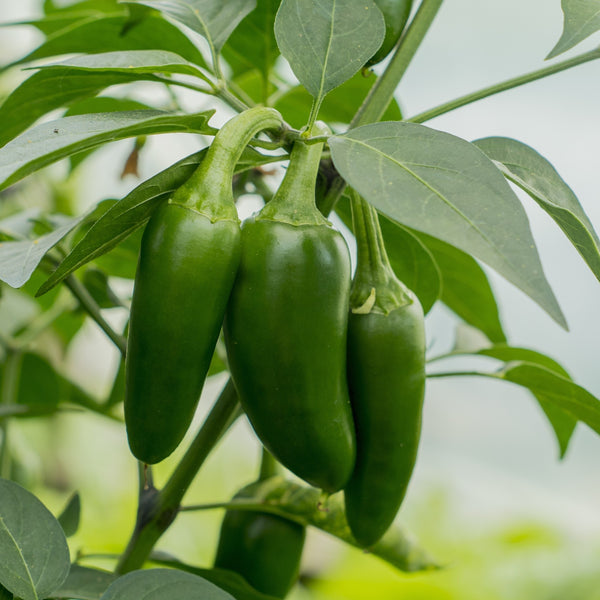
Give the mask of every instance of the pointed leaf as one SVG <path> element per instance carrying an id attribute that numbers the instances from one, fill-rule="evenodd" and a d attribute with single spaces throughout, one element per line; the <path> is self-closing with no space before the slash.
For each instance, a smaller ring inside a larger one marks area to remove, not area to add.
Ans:
<path id="1" fill-rule="evenodd" d="M 219 52 L 233 31 L 246 15 L 250 13 L 256 6 L 256 0 L 228 0 L 224 2 L 220 0 L 133 0 L 133 2 L 149 6 L 158 10 L 200 34 Z"/>
<path id="2" fill-rule="evenodd" d="M 79 493 L 75 492 L 70 498 L 67 504 L 58 518 L 58 520 L 64 532 L 66 537 L 70 537 L 76 534 L 79 527 L 81 508 L 81 503 Z"/>
<path id="3" fill-rule="evenodd" d="M 412 123 L 382 122 L 360 127 L 340 136 L 332 136 L 329 140 L 334 164 L 344 179 L 369 202 L 391 219 L 449 243 L 485 262 L 526 293 L 562 326 L 566 327 L 565 319 L 544 274 L 525 212 L 518 199 L 493 163 L 475 146 L 455 136 Z"/>
<path id="4" fill-rule="evenodd" d="M 196 575 L 170 569 L 147 569 L 149 570 L 134 571 L 117 579 L 102 596 L 100 600 L 167 600 L 218 600 L 234 600 L 232 596 L 208 581 Z"/>
<path id="5" fill-rule="evenodd" d="M 297 78 L 319 104 L 327 93 L 353 76 L 379 48 L 385 36 L 385 25 L 382 14 L 372 0 L 282 0 L 275 22 L 275 36 L 281 53 L 288 61 Z"/>
<path id="6" fill-rule="evenodd" d="M 0 557 L 0 584 L 22 600 L 38 600 L 48 597 L 65 582 L 70 567 L 69 552 L 63 531 L 59 523 L 41 502 L 33 495 L 14 482 L 0 479 Z"/>
<path id="7" fill-rule="evenodd" d="M 563 231 L 584 259 L 596 277 L 600 280 L 600 240 L 592 225 L 572 190 L 562 179 L 550 163 L 530 147 L 518 141 L 508 138 L 492 137 L 473 141 L 498 167 L 507 178 L 525 191 L 549 214 Z"/>
<path id="8" fill-rule="evenodd" d="M 214 111 L 185 115 L 169 113 L 162 111 L 147 110 L 104 113 L 68 117 L 38 125 L 22 134 L 0 149 L 0 189 L 3 189 L 29 174 L 60 159 L 81 151 L 98 146 L 107 142 L 136 136 L 172 132 L 183 132 L 206 133 L 212 131 L 207 125 L 208 120 Z"/>
<path id="9" fill-rule="evenodd" d="M 564 15 L 564 25 L 561 37 L 555 46 L 546 58 L 548 59 L 553 58 L 573 47 L 600 29 L 600 0 L 562 0 L 562 8 Z"/>
<path id="10" fill-rule="evenodd" d="M 112 573 L 93 568 L 83 567 L 74 563 L 65 582 L 57 591 L 53 592 L 53 598 L 59 599 L 96 600 L 100 600 L 103 594 L 108 588 L 118 577 Z"/>

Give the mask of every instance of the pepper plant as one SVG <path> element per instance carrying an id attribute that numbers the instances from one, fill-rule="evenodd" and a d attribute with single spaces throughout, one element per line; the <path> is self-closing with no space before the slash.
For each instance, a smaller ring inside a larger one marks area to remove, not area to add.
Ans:
<path id="1" fill-rule="evenodd" d="M 425 377 L 482 376 L 527 388 L 548 417 L 563 455 L 579 421 L 600 434 L 600 401 L 573 379 L 561 365 L 535 348 L 514 347 L 507 338 L 483 263 L 525 293 L 562 328 L 567 322 L 543 270 L 524 208 L 509 182 L 525 191 L 566 235 L 596 278 L 600 279 L 600 239 L 571 189 L 543 156 L 520 140 L 498 137 L 467 140 L 425 125 L 431 119 L 477 101 L 600 58 L 600 48 L 561 61 L 560 55 L 600 29 L 599 0 L 562 0 L 564 30 L 543 67 L 413 115 L 404 115 L 394 94 L 444 0 L 228 0 L 44 0 L 41 17 L 15 24 L 33 27 L 44 40 L 22 58 L 2 66 L 3 76 L 25 71 L 0 104 L 0 349 L 0 599 L 134 600 L 140 598 L 266 600 L 286 595 L 296 581 L 306 528 L 318 528 L 407 572 L 441 568 L 419 543 L 391 523 L 406 491 L 418 447 Z M 12 431 L 19 420 L 34 419 L 51 427 L 63 412 L 77 410 L 118 422 L 139 462 L 137 515 L 132 514 L 130 542 L 112 559 L 112 572 L 94 562 L 94 547 L 70 553 L 66 539 L 78 529 L 80 499 L 75 490 L 63 513 L 56 517 L 22 484 Z M 60 162 L 66 186 L 108 143 L 131 138 L 133 146 L 122 175 L 135 175 L 146 159 L 146 138 L 168 133 L 190 136 L 197 150 L 140 182 L 120 199 L 106 198 L 84 213 L 74 208 L 44 167 Z M 215 447 L 245 412 L 264 447 L 259 477 L 250 473 L 237 494 L 212 505 L 186 506 L 185 494 Z M 122 356 L 105 397 L 94 397 L 66 373 L 63 360 L 86 320 L 101 330 Z M 215 565 L 198 565 L 160 553 L 161 537 L 181 513 L 226 508 Z M 426 357 L 423 319 L 438 302 L 483 339 L 476 348 L 458 342 L 447 354 Z M 156 486 L 152 466 L 176 449 L 190 425 L 205 377 L 227 381 L 163 484 Z M 500 368 L 467 373 L 438 365 L 455 356 L 489 357 Z M 250 193 L 263 199 L 265 208 L 240 228 L 234 201 Z M 359 262 L 352 291 L 346 242 L 330 223 L 344 223 L 356 238 Z M 107 311 L 134 317 L 117 328 Z M 138 96 L 141 82 L 150 93 Z"/>

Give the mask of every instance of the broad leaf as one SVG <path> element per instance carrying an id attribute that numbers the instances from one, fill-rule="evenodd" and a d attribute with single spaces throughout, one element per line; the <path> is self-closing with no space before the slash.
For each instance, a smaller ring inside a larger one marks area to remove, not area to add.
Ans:
<path id="1" fill-rule="evenodd" d="M 225 504 L 229 508 L 239 507 L 244 510 L 266 511 L 298 522 L 303 525 L 316 527 L 352 545 L 359 547 L 352 535 L 346 521 L 342 494 L 331 495 L 324 503 L 320 491 L 314 488 L 293 483 L 277 476 L 248 486 L 230 503 Z M 401 571 L 412 572 L 436 569 L 438 565 L 412 538 L 398 528 L 393 527 L 370 549 L 370 553 L 384 560 Z"/>
<path id="2" fill-rule="evenodd" d="M 506 181 L 491 161 L 475 146 L 455 136 L 412 123 L 382 122 L 360 127 L 340 136 L 332 136 L 329 140 L 334 164 L 344 179 L 369 202 L 391 219 L 453 245 L 485 262 L 526 293 L 562 326 L 566 327 L 565 319 L 544 274 L 524 209 Z"/>
<path id="3" fill-rule="evenodd" d="M 100 570 L 81 566 L 73 564 L 65 582 L 58 590 L 53 593 L 53 598 L 61 599 L 94 600 L 99 600 L 108 588 L 118 577 L 112 573 Z"/>
<path id="4" fill-rule="evenodd" d="M 299 81 L 315 99 L 318 105 L 327 93 L 353 76 L 379 48 L 384 38 L 385 26 L 382 14 L 372 0 L 282 0 L 275 22 L 275 36 L 282 55 L 286 58 Z"/>
<path id="5" fill-rule="evenodd" d="M 107 142 L 135 136 L 173 132 L 183 132 L 206 133 L 210 131 L 206 123 L 214 111 L 185 115 L 169 113 L 161 111 L 149 110 L 145 111 L 128 111 L 72 116 L 38 125 L 22 134 L 0 149 L 0 191 L 29 174 L 60 159 L 81 151 L 98 146 Z"/>
<path id="6" fill-rule="evenodd" d="M 145 5 L 156 9 L 200 34 L 219 52 L 233 31 L 246 15 L 250 13 L 256 6 L 256 0 L 228 0 L 224 2 L 220 0 L 133 0 L 133 2 Z"/>
<path id="7" fill-rule="evenodd" d="M 148 75 L 141 77 L 124 73 L 87 73 L 83 74 L 76 71 L 62 68 L 55 68 L 51 70 L 44 70 L 34 74 L 13 91 L 0 107 L 0 120 L 3 124 L 0 134 L 0 147 L 26 129 L 40 117 L 58 108 L 67 106 L 76 101 L 93 96 L 109 86 L 127 83 L 142 79 L 153 80 L 154 76 Z"/>
<path id="8" fill-rule="evenodd" d="M 48 597 L 63 584 L 70 568 L 69 552 L 63 531 L 57 520 L 37 498 L 14 482 L 0 479 L 0 557 L 0 584 L 22 600 L 38 600 Z"/>
<path id="9" fill-rule="evenodd" d="M 72 104 L 64 114 L 64 116 L 71 116 L 94 113 L 127 111 L 152 109 L 153 107 L 138 101 L 127 98 L 122 98 L 106 96 L 97 96 L 97 97 L 85 99 Z"/>
<path id="10" fill-rule="evenodd" d="M 471 256 L 452 246 L 435 238 L 422 233 L 416 233 L 417 237 L 430 251 L 439 269 L 441 276 L 441 299 L 443 303 L 468 324 L 483 332 L 488 339 L 495 343 L 506 342 L 506 337 L 501 324 L 496 300 L 485 272 Z"/>
<path id="11" fill-rule="evenodd" d="M 196 64 L 204 66 L 205 62 L 200 52 L 194 45 L 177 27 L 158 16 L 149 15 L 132 24 L 127 17 L 90 18 L 74 24 L 49 36 L 46 41 L 30 53 L 12 64 L 19 64 L 58 55 L 78 53 L 96 53 L 112 51 L 143 50 L 164 50 L 173 52 Z"/>
<path id="12" fill-rule="evenodd" d="M 116 203 L 94 224 L 80 242 L 76 245 L 46 282 L 40 288 L 38 295 L 44 294 L 76 269 L 107 252 L 148 221 L 153 211 L 190 177 L 200 163 L 206 151 L 204 150 L 183 159 L 141 184 L 120 201 Z M 252 150 L 246 150 L 236 168 L 236 173 L 280 158 L 271 156 L 264 156 Z"/>
<path id="13" fill-rule="evenodd" d="M 530 195 L 554 220 L 573 244 L 596 276 L 600 281 L 600 240 L 574 193 L 549 162 L 530 147 L 518 141 L 508 138 L 492 137 L 478 140 L 474 142 L 487 156 L 493 160 L 504 175 Z"/>
<path id="14" fill-rule="evenodd" d="M 58 518 L 58 520 L 64 532 L 66 537 L 70 537 L 76 534 L 79 527 L 81 508 L 81 503 L 79 493 L 75 492 L 70 498 L 67 504 Z"/>
<path id="15" fill-rule="evenodd" d="M 151 569 L 147 570 L 134 571 L 117 579 L 102 596 L 100 600 L 167 600 L 218 600 L 235 600 L 232 596 L 205 579 L 189 573 L 170 569 Z"/>
<path id="16" fill-rule="evenodd" d="M 562 8 L 564 15 L 564 25 L 562 34 L 558 42 L 546 58 L 548 59 L 553 58 L 573 47 L 600 29 L 600 0 L 562 0 Z"/>

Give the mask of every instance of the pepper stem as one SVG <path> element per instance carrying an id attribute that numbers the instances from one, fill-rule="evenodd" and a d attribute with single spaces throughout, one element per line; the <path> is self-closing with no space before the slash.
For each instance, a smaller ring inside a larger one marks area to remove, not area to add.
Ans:
<path id="1" fill-rule="evenodd" d="M 229 120 L 216 135 L 203 160 L 187 182 L 174 193 L 171 202 L 182 204 L 207 216 L 211 221 L 222 220 L 238 220 L 232 189 L 232 181 L 235 167 L 248 143 L 260 131 L 270 129 L 282 129 L 284 120 L 275 109 L 263 107 L 254 107 L 243 112 Z"/>

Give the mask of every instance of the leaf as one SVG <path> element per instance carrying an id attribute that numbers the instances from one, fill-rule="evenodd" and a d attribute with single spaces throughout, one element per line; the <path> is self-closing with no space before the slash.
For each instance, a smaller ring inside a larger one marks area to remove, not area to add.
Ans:
<path id="1" fill-rule="evenodd" d="M 256 0 L 228 0 L 224 2 L 220 0 L 133 0 L 133 3 L 139 3 L 156 9 L 200 34 L 219 52 L 233 31 L 246 15 L 250 13 L 256 5 Z"/>
<path id="2" fill-rule="evenodd" d="M 562 35 L 557 43 L 546 58 L 549 59 L 553 58 L 573 47 L 600 29 L 600 0 L 562 0 L 562 8 L 564 15 L 564 25 Z"/>
<path id="3" fill-rule="evenodd" d="M 14 596 L 14 595 L 1 585 L 0 586 L 0 600 L 13 600 Z"/>
<path id="4" fill-rule="evenodd" d="M 79 493 L 75 492 L 70 498 L 67 504 L 58 518 L 58 520 L 64 532 L 66 537 L 70 537 L 76 534 L 79 527 L 81 508 L 81 503 Z"/>
<path id="5" fill-rule="evenodd" d="M 69 552 L 63 531 L 59 523 L 41 502 L 33 495 L 14 482 L 0 479 L 0 557 L 0 584 L 22 600 L 37 600 L 48 597 L 63 584 L 70 568 Z"/>
<path id="6" fill-rule="evenodd" d="M 156 73 L 189 75 L 206 80 L 206 77 L 198 67 L 175 53 L 161 50 L 132 50 L 126 51 L 105 52 L 96 54 L 88 54 L 67 59 L 61 62 L 45 64 L 41 67 L 41 71 L 59 69 L 91 71 L 120 72 L 130 74 L 143 75 Z"/>
<path id="7" fill-rule="evenodd" d="M 94 299 L 97 305 L 101 308 L 113 308 L 118 307 L 125 308 L 124 304 L 114 293 L 110 287 L 107 274 L 103 271 L 93 267 L 88 267 L 83 274 L 82 280 L 87 290 Z"/>
<path id="8" fill-rule="evenodd" d="M 404 283 L 417 295 L 425 313 L 428 313 L 439 296 L 441 289 L 441 282 L 439 269 L 431 253 L 421 241 L 406 229 L 379 214 L 379 219 L 385 246 L 392 267 L 397 277 Z M 336 212 L 342 219 L 345 225 L 352 230 L 352 221 L 350 207 L 346 197 L 343 197 L 336 205 Z"/>
<path id="9" fill-rule="evenodd" d="M 552 217 L 581 255 L 596 277 L 600 280 L 600 240 L 587 216 L 573 192 L 547 160 L 530 147 L 516 140 L 499 137 L 491 137 L 473 141 L 489 158 L 493 160 L 504 175 L 526 192 Z"/>
<path id="10" fill-rule="evenodd" d="M 104 143 L 134 136 L 173 132 L 190 132 L 205 133 L 210 131 L 206 124 L 214 111 L 185 115 L 169 113 L 162 111 L 148 110 L 146 111 L 128 111 L 72 116 L 38 125 L 22 134 L 0 149 L 0 190 L 5 188 L 34 171 L 77 152 L 98 146 Z"/>
<path id="11" fill-rule="evenodd" d="M 31 240 L 10 241 L 0 242 L 0 279 L 12 287 L 18 288 L 25 284 L 31 276 L 47 252 L 65 237 L 71 231 L 89 215 L 85 214 L 68 220 L 62 226 L 47 234 Z"/>
<path id="12" fill-rule="evenodd" d="M 127 98 L 122 98 L 106 96 L 98 96 L 93 98 L 88 98 L 75 103 L 65 112 L 64 116 L 71 116 L 94 113 L 142 110 L 154 108 L 147 104 Z"/>
<path id="13" fill-rule="evenodd" d="M 206 151 L 202 150 L 181 160 L 138 186 L 124 198 L 115 204 L 93 225 L 85 236 L 69 253 L 54 272 L 38 291 L 38 295 L 44 294 L 79 267 L 109 251 L 137 229 L 145 224 L 159 204 L 166 199 L 191 176 L 200 163 Z M 280 160 L 280 157 L 264 156 L 252 150 L 246 150 L 236 168 L 236 173 L 275 160 Z"/>
<path id="14" fill-rule="evenodd" d="M 320 490 L 288 481 L 278 476 L 249 485 L 230 503 L 226 505 L 228 509 L 233 508 L 270 512 L 295 521 L 303 525 L 316 527 L 334 536 L 351 545 L 360 547 L 354 539 L 346 522 L 342 494 L 333 494 L 324 503 Z M 400 529 L 392 528 L 383 537 L 369 552 L 382 559 L 401 571 L 413 572 L 440 568 L 415 541 Z"/>
<path id="15" fill-rule="evenodd" d="M 327 95 L 322 104 L 319 113 L 319 118 L 330 124 L 340 123 L 345 124 L 350 123 L 358 108 L 364 100 L 376 79 L 371 71 L 366 78 L 360 71 L 354 76 Z M 307 121 L 312 103 L 312 98 L 303 86 L 296 86 L 279 96 L 274 106 L 283 116 L 286 121 L 296 128 L 302 127 Z M 381 120 L 402 120 L 402 115 L 398 104 L 395 99 L 390 103 Z"/>
<path id="16" fill-rule="evenodd" d="M 200 52 L 194 45 L 177 27 L 158 16 L 149 15 L 134 24 L 130 24 L 128 16 L 118 17 L 96 18 L 92 17 L 74 24 L 49 36 L 46 41 L 30 53 L 9 66 L 20 64 L 54 56 L 77 53 L 94 53 L 135 50 L 164 50 L 173 52 L 198 65 L 205 66 L 205 62 Z"/>
<path id="17" fill-rule="evenodd" d="M 237 572 L 217 568 L 209 569 L 199 568 L 184 563 L 172 557 L 159 552 L 153 552 L 149 560 L 156 564 L 176 569 L 197 575 L 213 583 L 230 594 L 237 600 L 276 600 L 273 596 L 267 595 L 256 590 Z"/>
<path id="18" fill-rule="evenodd" d="M 471 256 L 452 246 L 435 238 L 422 233 L 415 233 L 421 242 L 429 249 L 440 271 L 442 284 L 440 297 L 443 303 L 468 324 L 483 332 L 488 339 L 495 343 L 505 342 L 506 338 L 500 319 L 496 300 L 485 272 Z"/>
<path id="19" fill-rule="evenodd" d="M 544 274 L 525 212 L 518 199 L 493 163 L 475 146 L 455 136 L 412 123 L 396 122 L 381 122 L 356 128 L 346 134 L 329 138 L 333 162 L 343 178 L 369 202 L 389 218 L 412 228 L 440 239 L 484 261 L 531 297 L 558 323 L 566 328 L 565 319 Z"/>
<path id="20" fill-rule="evenodd" d="M 100 600 L 167 600 L 217 600 L 234 600 L 232 596 L 208 581 L 198 576 L 180 571 L 168 569 L 150 569 L 148 570 L 134 571 L 117 579 L 102 596 Z"/>
<path id="21" fill-rule="evenodd" d="M 353 76 L 380 47 L 385 35 L 385 26 L 382 14 L 372 0 L 282 0 L 275 22 L 275 36 L 282 55 L 286 58 L 299 81 L 319 104 L 327 93 Z"/>
<path id="22" fill-rule="evenodd" d="M 118 577 L 112 573 L 100 570 L 81 566 L 73 564 L 65 582 L 57 591 L 53 592 L 53 598 L 62 599 L 68 599 L 77 598 L 77 600 L 100 600 L 103 594 L 108 588 Z"/>

